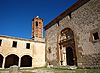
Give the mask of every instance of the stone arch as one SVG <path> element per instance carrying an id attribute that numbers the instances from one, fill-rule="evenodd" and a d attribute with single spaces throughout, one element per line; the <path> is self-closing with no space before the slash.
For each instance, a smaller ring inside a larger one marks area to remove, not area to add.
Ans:
<path id="1" fill-rule="evenodd" d="M 62 29 L 60 35 L 61 33 L 61 37 L 64 36 L 67 38 L 65 39 L 73 39 L 74 41 L 74 33 L 72 29 L 68 28 L 64 28 L 63 31 Z"/>
<path id="2" fill-rule="evenodd" d="M 9 68 L 10 66 L 17 65 L 18 67 L 19 57 L 17 55 L 13 54 L 9 55 L 5 58 L 5 68 Z"/>
<path id="3" fill-rule="evenodd" d="M 74 33 L 73 30 L 69 28 L 65 28 L 61 31 L 61 33 L 60 33 L 60 42 L 59 45 L 60 45 L 60 50 L 61 50 L 61 63 L 63 60 L 62 60 L 62 57 L 63 57 L 63 52 L 62 52 L 62 49 L 66 51 L 66 63 L 67 65 L 77 65 L 77 58 L 76 58 L 75 37 L 74 37 Z M 71 60 L 72 61 L 72 64 L 71 64 L 71 62 L 67 61 L 70 60 L 69 56 L 68 55 L 71 54 L 72 55 L 71 58 L 73 58 L 73 60 Z M 67 60 L 68 57 L 68 60 Z M 68 52 L 68 51 L 70 51 Z M 64 48 L 64 49 L 63 48 Z M 70 52 L 70 53 L 69 53 Z"/>
<path id="4" fill-rule="evenodd" d="M 0 66 L 2 69 L 3 59 L 4 57 L 0 54 Z"/>
<path id="5" fill-rule="evenodd" d="M 21 57 L 21 67 L 32 67 L 32 57 L 28 55 L 25 55 Z"/>

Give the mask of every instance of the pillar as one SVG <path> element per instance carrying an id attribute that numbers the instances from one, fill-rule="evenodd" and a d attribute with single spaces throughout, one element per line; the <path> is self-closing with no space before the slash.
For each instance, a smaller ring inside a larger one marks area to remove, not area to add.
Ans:
<path id="1" fill-rule="evenodd" d="M 5 64 L 5 56 L 3 59 L 2 67 L 4 70 L 5 66 L 4 68 Z"/>
<path id="2" fill-rule="evenodd" d="M 19 58 L 18 68 L 19 66 L 20 68 L 21 62 L 21 58 Z"/>
<path id="3" fill-rule="evenodd" d="M 67 65 L 66 58 L 66 49 L 67 48 L 63 47 L 62 53 L 63 65 L 66 66 Z"/>

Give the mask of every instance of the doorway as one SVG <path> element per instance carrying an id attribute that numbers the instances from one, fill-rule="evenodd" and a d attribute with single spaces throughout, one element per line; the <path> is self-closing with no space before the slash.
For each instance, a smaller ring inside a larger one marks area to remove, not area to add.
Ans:
<path id="1" fill-rule="evenodd" d="M 60 43 L 59 43 L 61 51 L 62 49 L 66 52 L 65 55 L 66 58 L 64 59 L 62 59 L 63 57 L 61 54 L 61 61 L 64 61 L 65 64 L 72 66 L 72 65 L 76 65 L 77 67 L 77 60 L 76 53 L 75 40 L 74 33 L 70 28 L 66 28 L 62 30 L 61 32 L 60 39 Z"/>
<path id="2" fill-rule="evenodd" d="M 66 50 L 66 57 L 67 65 L 71 65 L 70 66 L 74 65 L 74 59 L 73 61 L 74 57 L 73 54 L 73 49 L 71 47 L 67 47 Z"/>

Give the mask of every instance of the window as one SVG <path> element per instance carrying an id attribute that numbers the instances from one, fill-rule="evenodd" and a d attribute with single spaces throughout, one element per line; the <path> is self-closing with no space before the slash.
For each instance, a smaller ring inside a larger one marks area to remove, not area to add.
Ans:
<path id="1" fill-rule="evenodd" d="M 12 47 L 17 47 L 17 42 L 15 41 L 13 41 L 13 43 Z"/>
<path id="2" fill-rule="evenodd" d="M 51 53 L 51 49 L 49 49 L 49 53 Z"/>
<path id="3" fill-rule="evenodd" d="M 49 53 L 51 53 L 51 47 L 49 47 L 48 50 Z"/>
<path id="4" fill-rule="evenodd" d="M 100 41 L 100 32 L 99 28 L 96 28 L 90 31 L 90 36 L 89 41 L 93 43 L 96 43 Z"/>
<path id="5" fill-rule="evenodd" d="M 26 48 L 29 49 L 30 49 L 30 43 L 26 43 Z"/>
<path id="6" fill-rule="evenodd" d="M 0 40 L 0 47 L 2 43 L 2 40 Z"/>
<path id="7" fill-rule="evenodd" d="M 98 32 L 94 32 L 96 33 L 93 33 L 93 36 L 94 40 L 98 40 L 99 38 Z"/>
<path id="8" fill-rule="evenodd" d="M 36 20 L 36 27 L 38 27 L 38 22 Z"/>
<path id="9" fill-rule="evenodd" d="M 38 23 L 41 24 L 41 22 Z"/>

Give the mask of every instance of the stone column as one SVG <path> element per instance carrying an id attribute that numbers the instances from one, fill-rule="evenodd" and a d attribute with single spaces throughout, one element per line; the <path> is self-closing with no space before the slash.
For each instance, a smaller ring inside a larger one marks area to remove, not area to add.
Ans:
<path id="1" fill-rule="evenodd" d="M 63 53 L 62 51 L 63 55 L 63 64 L 65 67 L 67 63 L 66 62 L 66 49 L 67 48 L 63 47 Z"/>
<path id="2" fill-rule="evenodd" d="M 5 56 L 3 59 L 2 67 L 4 70 L 5 66 L 4 68 L 5 64 Z"/>
<path id="3" fill-rule="evenodd" d="M 21 58 L 19 58 L 18 68 L 19 66 L 20 68 L 21 62 Z"/>

